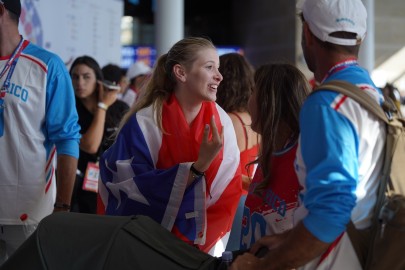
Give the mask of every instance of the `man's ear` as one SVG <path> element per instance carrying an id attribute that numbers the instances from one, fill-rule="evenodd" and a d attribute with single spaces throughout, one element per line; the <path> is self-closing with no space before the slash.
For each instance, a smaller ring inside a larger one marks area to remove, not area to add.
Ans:
<path id="1" fill-rule="evenodd" d="M 179 81 L 184 82 L 186 81 L 186 72 L 183 66 L 179 64 L 177 64 L 173 66 L 173 73 L 174 75 Z"/>

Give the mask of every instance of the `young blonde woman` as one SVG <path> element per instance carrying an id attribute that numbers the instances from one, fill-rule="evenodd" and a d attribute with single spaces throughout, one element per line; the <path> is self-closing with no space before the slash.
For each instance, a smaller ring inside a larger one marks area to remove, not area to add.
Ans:
<path id="1" fill-rule="evenodd" d="M 165 54 L 158 59 L 155 69 L 142 97 L 125 118 L 114 144 L 102 155 L 100 192 L 107 215 L 127 215 L 140 214 L 149 216 L 183 240 L 212 255 L 220 255 L 224 251 L 235 212 L 241 193 L 241 179 L 239 163 L 239 153 L 235 133 L 229 116 L 215 103 L 218 86 L 222 80 L 222 76 L 218 70 L 219 58 L 215 47 L 208 39 L 191 37 L 179 41 Z"/>

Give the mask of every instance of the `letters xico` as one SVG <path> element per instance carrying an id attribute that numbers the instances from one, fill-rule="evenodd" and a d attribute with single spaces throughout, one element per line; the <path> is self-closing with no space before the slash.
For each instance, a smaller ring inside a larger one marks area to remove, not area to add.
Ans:
<path id="1" fill-rule="evenodd" d="M 13 95 L 14 96 L 20 99 L 24 102 L 27 102 L 28 98 L 28 90 L 25 89 L 18 85 L 15 85 L 13 82 L 7 90 L 7 94 Z"/>

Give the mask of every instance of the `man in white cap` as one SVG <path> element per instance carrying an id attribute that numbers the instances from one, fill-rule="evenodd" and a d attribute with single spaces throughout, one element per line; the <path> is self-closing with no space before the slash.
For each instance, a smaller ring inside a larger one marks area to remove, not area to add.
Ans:
<path id="1" fill-rule="evenodd" d="M 135 103 L 139 97 L 142 88 L 151 72 L 151 68 L 142 61 L 137 61 L 131 65 L 127 71 L 126 76 L 129 81 L 129 86 L 127 90 L 123 94 L 121 100 L 127 103 L 131 107 L 133 103 Z"/>
<path id="2" fill-rule="evenodd" d="M 346 231 L 348 225 L 351 220 L 357 230 L 370 228 L 375 203 L 380 172 L 382 167 L 385 136 L 385 126 L 352 99 L 331 91 L 320 91 L 310 96 L 303 106 L 300 115 L 300 126 L 301 134 L 296 159 L 296 171 L 303 189 L 300 194 L 300 204 L 294 215 L 294 228 L 283 234 L 265 237 L 259 240 L 247 254 L 237 257 L 231 269 L 337 269 L 362 269 L 362 261 L 358 258 Z M 298 5 L 303 24 L 302 39 L 302 47 L 305 59 L 317 82 L 322 83 L 333 80 L 344 80 L 356 85 L 371 96 L 376 102 L 381 103 L 382 99 L 381 91 L 375 86 L 366 70 L 360 67 L 357 61 L 359 46 L 365 37 L 367 14 L 361 0 L 303 0 Z M 260 259 L 253 255 L 263 246 L 269 250 L 265 256 Z"/>

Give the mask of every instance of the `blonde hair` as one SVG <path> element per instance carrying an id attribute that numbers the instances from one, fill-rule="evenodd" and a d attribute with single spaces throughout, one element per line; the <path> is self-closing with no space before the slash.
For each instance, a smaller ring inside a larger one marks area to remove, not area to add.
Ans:
<path id="1" fill-rule="evenodd" d="M 191 68 L 192 65 L 198 56 L 198 52 L 204 49 L 211 48 L 216 49 L 212 42 L 208 39 L 200 37 L 189 37 L 181 40 L 174 44 L 168 52 L 159 57 L 155 65 L 152 75 L 141 90 L 141 95 L 138 100 L 138 101 L 123 118 L 120 124 L 120 129 L 129 119 L 134 114 L 142 109 L 152 105 L 158 127 L 162 130 L 162 114 L 163 102 L 168 99 L 175 90 L 176 82 L 173 73 L 173 69 L 174 65 L 179 64 L 183 66 L 187 69 Z"/>

